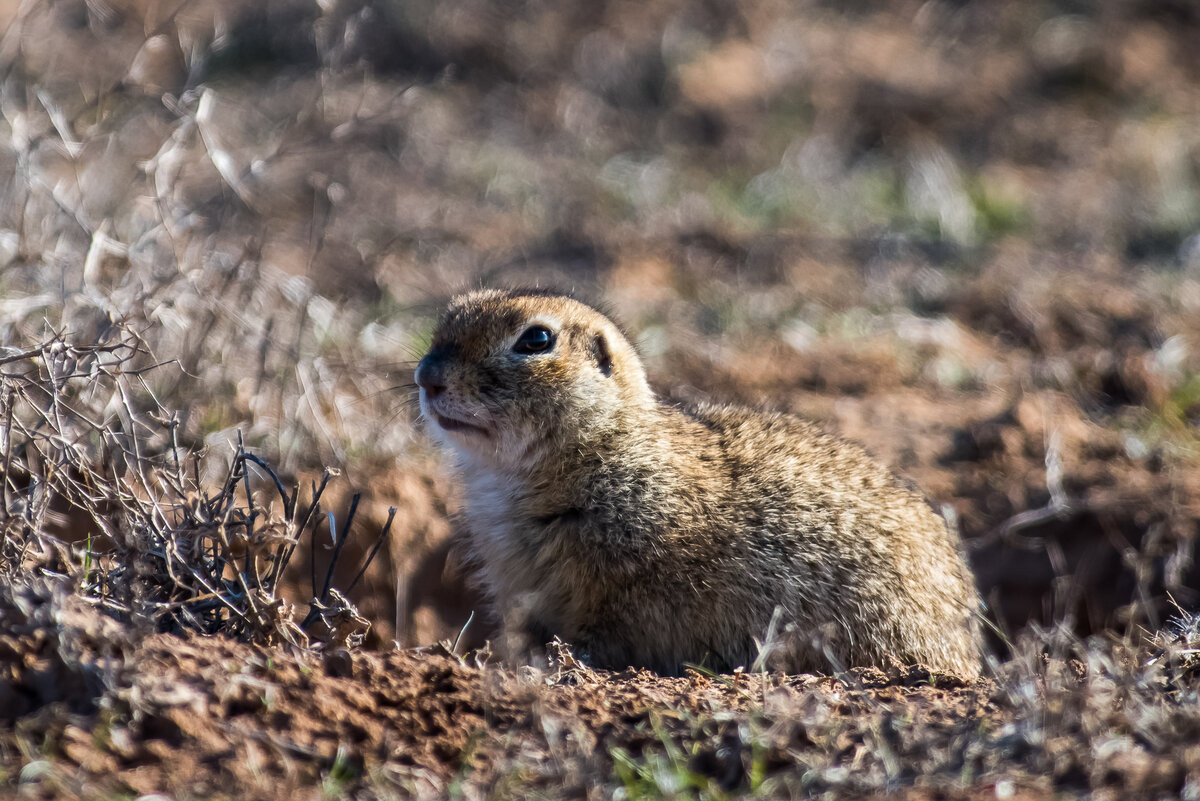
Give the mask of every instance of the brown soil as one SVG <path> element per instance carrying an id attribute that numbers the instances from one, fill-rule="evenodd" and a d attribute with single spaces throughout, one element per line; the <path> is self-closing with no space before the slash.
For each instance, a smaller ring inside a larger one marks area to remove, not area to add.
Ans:
<path id="1" fill-rule="evenodd" d="M 546 787 L 565 797 L 587 795 L 598 768 L 618 750 L 636 762 L 679 737 L 685 745 L 687 771 L 698 780 L 730 789 L 746 786 L 750 770 L 779 774 L 819 754 L 823 759 L 872 747 L 873 727 L 898 715 L 928 738 L 951 744 L 966 731 L 1000 725 L 995 684 L 985 681 L 972 685 L 918 670 L 888 679 L 877 671 L 858 671 L 840 681 L 812 676 L 763 678 L 756 676 L 661 678 L 647 672 L 597 673 L 577 665 L 546 671 L 512 672 L 474 665 L 439 648 L 414 651 L 328 653 L 249 646 L 222 639 L 153 635 L 119 650 L 102 668 L 110 677 L 102 697 L 92 699 L 83 688 L 38 686 L 36 668 L 27 665 L 17 693 L 40 692 L 38 715 L 23 718 L 6 745 L 27 737 L 26 745 L 62 755 L 51 773 L 27 784 L 33 795 L 172 794 L 271 799 L 332 783 L 347 792 L 365 784 L 423 796 L 444 794 L 457 780 L 486 791 L 501 791 L 518 771 L 539 770 Z M 747 725 L 764 734 L 762 766 L 746 763 Z M 525 791 L 541 783 L 521 778 Z M 844 717 L 849 725 L 832 724 L 831 716 Z"/>
<path id="2" fill-rule="evenodd" d="M 0 683 L 11 728 L 0 729 L 0 763 L 20 784 L 23 798 L 104 798 L 154 794 L 204 798 L 434 797 L 455 796 L 589 798 L 621 793 L 647 797 L 753 795 L 865 797 L 889 789 L 911 799 L 1048 798 L 1090 790 L 1105 798 L 1171 796 L 1200 777 L 1200 712 L 1195 703 L 1195 672 L 1142 668 L 1132 655 L 1066 640 L 1034 642 L 993 678 L 971 683 L 916 667 L 903 670 L 856 669 L 840 676 L 701 675 L 665 678 L 646 672 L 599 673 L 577 663 L 566 649 L 553 649 L 547 668 L 505 669 L 437 647 L 402 651 L 326 650 L 247 645 L 219 637 L 142 636 L 95 611 L 57 584 L 36 582 L 5 588 L 0 610 L 7 633 L 0 637 Z M 1080 658 L 1046 657 L 1045 649 Z"/>

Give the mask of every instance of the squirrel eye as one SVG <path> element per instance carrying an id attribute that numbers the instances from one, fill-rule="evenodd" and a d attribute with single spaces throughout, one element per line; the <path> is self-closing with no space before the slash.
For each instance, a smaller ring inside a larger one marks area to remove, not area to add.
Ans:
<path id="1" fill-rule="evenodd" d="M 523 332 L 512 348 L 514 353 L 525 355 L 540 353 L 550 350 L 554 345 L 555 337 L 552 331 L 544 326 L 537 325 L 529 328 Z"/>

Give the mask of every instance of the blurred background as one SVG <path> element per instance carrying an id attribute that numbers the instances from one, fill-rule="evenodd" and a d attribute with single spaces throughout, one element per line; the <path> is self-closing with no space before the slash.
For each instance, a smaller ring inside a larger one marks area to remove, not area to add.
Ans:
<path id="1" fill-rule="evenodd" d="M 0 12 L 0 346 L 25 347 L 60 329 L 79 342 L 104 341 L 117 321 L 132 325 L 163 366 L 147 375 L 145 391 L 181 414 L 181 443 L 204 451 L 218 483 L 239 435 L 288 479 L 306 482 L 328 465 L 342 470 L 337 492 L 364 494 L 359 523 L 366 528 L 398 509 L 389 544 L 354 597 L 380 642 L 427 643 L 457 634 L 475 604 L 445 549 L 456 502 L 452 479 L 418 423 L 410 375 L 442 303 L 462 288 L 512 284 L 556 286 L 606 301 L 636 336 L 655 385 L 671 400 L 728 400 L 799 412 L 860 443 L 916 482 L 962 534 L 999 631 L 1062 620 L 1081 633 L 1153 630 L 1174 607 L 1199 605 L 1200 418 L 1200 6 L 1186 0 L 865 2 L 622 0 L 580 2 L 453 0 L 3 0 Z M 308 599 L 307 566 L 295 576 L 297 601 Z"/>

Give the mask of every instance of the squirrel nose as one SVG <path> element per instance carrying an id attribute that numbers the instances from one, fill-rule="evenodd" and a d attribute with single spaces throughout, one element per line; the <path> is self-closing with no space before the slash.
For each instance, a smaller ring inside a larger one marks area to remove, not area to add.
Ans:
<path id="1" fill-rule="evenodd" d="M 418 365 L 414 378 L 418 386 L 425 391 L 427 397 L 431 399 L 440 395 L 447 389 L 439 363 L 435 362 L 427 355 Z"/>

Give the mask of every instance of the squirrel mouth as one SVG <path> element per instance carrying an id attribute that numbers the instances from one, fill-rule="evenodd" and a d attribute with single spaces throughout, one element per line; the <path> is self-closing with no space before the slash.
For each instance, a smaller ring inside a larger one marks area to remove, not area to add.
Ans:
<path id="1" fill-rule="evenodd" d="M 480 426 L 476 425 L 435 413 L 434 417 L 441 428 L 448 431 L 462 431 L 481 434 L 487 437 L 488 431 Z"/>

